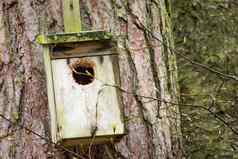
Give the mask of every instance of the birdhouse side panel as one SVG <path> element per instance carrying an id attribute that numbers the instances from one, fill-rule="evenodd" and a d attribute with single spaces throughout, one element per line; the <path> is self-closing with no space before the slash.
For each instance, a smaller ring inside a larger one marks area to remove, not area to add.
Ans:
<path id="1" fill-rule="evenodd" d="M 54 91 L 53 80 L 51 62 L 50 56 L 50 52 L 48 47 L 45 46 L 43 47 L 44 51 L 44 55 L 43 53 L 45 69 L 47 84 L 48 103 L 48 105 L 50 114 L 50 118 L 51 134 L 52 140 L 53 142 L 57 142 L 57 128 L 56 111 L 55 106 Z"/>

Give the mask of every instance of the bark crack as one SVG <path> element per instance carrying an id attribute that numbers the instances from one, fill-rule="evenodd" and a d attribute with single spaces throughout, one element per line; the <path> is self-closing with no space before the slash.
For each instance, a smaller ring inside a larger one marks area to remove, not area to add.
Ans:
<path id="1" fill-rule="evenodd" d="M 143 103 L 140 98 L 137 94 L 137 92 L 139 88 L 138 81 L 139 81 L 136 66 L 133 60 L 130 50 L 131 49 L 127 47 L 126 42 L 124 45 L 127 55 L 128 62 L 131 69 L 132 70 L 134 79 L 132 83 L 132 91 L 135 101 L 136 101 L 139 108 L 139 115 L 142 120 L 143 124 L 143 125 L 146 129 L 147 136 L 149 141 L 152 140 L 148 138 L 151 138 L 152 134 L 151 135 L 152 126 L 151 122 L 145 117 L 144 112 L 145 110 L 146 112 L 146 108 L 144 108 Z M 153 155 L 152 156 L 153 149 L 148 149 L 151 151 L 147 153 L 152 157 Z"/>

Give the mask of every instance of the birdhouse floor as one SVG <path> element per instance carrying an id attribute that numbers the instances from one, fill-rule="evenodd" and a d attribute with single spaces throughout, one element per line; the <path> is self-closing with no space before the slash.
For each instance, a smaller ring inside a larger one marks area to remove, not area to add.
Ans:
<path id="1" fill-rule="evenodd" d="M 91 137 L 79 138 L 65 139 L 58 142 L 65 146 L 70 146 L 79 145 L 83 144 L 81 145 L 93 144 L 95 145 L 100 144 L 111 143 L 109 142 L 114 143 L 115 143 L 119 141 L 123 136 L 125 134 L 120 134 L 116 135 L 100 136 L 96 136 L 95 138 Z"/>

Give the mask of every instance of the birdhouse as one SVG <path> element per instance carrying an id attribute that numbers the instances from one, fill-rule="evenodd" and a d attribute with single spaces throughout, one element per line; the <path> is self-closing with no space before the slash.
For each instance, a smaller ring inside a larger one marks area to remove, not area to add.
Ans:
<path id="1" fill-rule="evenodd" d="M 38 36 L 37 41 L 44 47 L 44 57 L 45 69 L 47 80 L 47 86 L 49 105 L 52 138 L 53 142 L 67 145 L 88 144 L 92 142 L 97 144 L 119 139 L 124 133 L 124 128 L 121 97 L 118 88 L 120 86 L 119 73 L 119 68 L 117 58 L 117 54 L 111 44 L 111 36 L 109 33 L 102 31 L 86 31 L 88 32 L 52 34 Z"/>

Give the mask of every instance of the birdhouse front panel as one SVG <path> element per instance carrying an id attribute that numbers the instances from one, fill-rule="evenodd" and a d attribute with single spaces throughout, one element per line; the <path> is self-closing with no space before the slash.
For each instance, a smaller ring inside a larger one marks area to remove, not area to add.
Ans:
<path id="1" fill-rule="evenodd" d="M 66 138 L 91 137 L 93 132 L 96 131 L 97 136 L 103 135 L 124 134 L 124 127 L 120 107 L 120 100 L 116 90 L 117 83 L 114 75 L 113 56 L 99 56 L 101 57 L 73 58 L 52 60 L 52 68 L 54 85 L 57 117 L 60 138 Z"/>
<path id="2" fill-rule="evenodd" d="M 125 132 L 123 118 L 121 94 L 118 88 L 120 86 L 119 75 L 119 67 L 116 53 L 111 44 L 109 33 L 102 31 L 88 31 L 90 32 L 65 33 L 42 35 L 38 36 L 37 41 L 44 46 L 44 60 L 47 78 L 47 85 L 51 123 L 51 134 L 53 142 L 60 143 L 70 146 L 80 144 L 90 144 L 94 138 L 93 143 L 102 143 L 119 139 Z"/>

